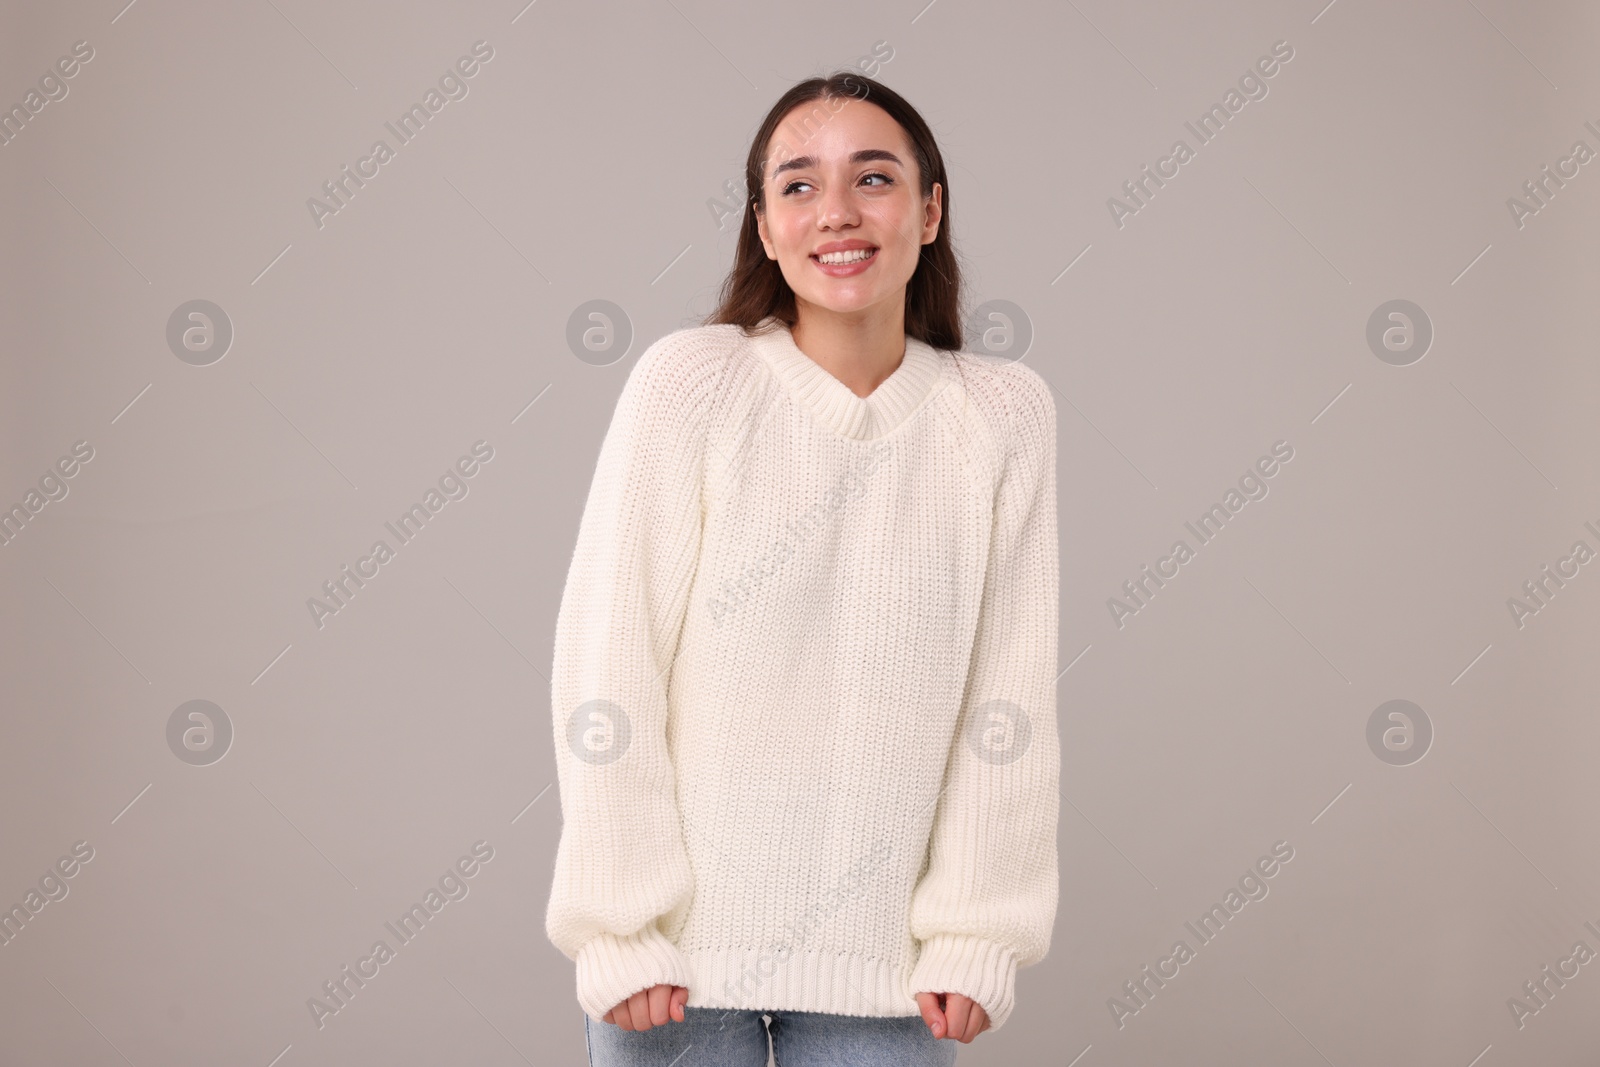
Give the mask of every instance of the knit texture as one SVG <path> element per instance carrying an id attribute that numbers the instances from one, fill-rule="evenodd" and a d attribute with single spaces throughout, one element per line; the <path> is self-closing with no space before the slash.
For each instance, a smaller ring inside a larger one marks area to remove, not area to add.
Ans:
<path id="1" fill-rule="evenodd" d="M 1055 408 L 1049 386 L 1028 365 L 934 348 L 908 336 L 901 364 L 863 399 L 800 350 L 784 325 L 769 318 L 753 337 L 727 324 L 678 329 L 647 348 L 628 376 L 600 451 L 554 629 L 552 723 L 563 824 L 546 918 L 547 936 L 576 965 L 577 1001 L 595 1021 L 631 994 L 659 983 L 687 986 L 689 1007 L 801 1010 L 863 1016 L 918 1016 L 915 992 L 962 993 L 983 1006 L 997 1030 L 1013 1011 L 1016 972 L 1047 955 L 1058 898 L 1059 751 L 1055 695 L 1059 591 L 1055 470 Z"/>

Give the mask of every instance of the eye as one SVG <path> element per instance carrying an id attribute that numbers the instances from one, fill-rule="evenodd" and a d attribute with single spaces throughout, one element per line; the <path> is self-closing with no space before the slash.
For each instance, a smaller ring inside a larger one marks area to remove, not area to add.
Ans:
<path id="1" fill-rule="evenodd" d="M 862 177 L 862 181 L 872 178 L 880 178 L 885 183 L 875 188 L 883 188 L 895 184 L 894 179 L 880 172 L 870 172 Z M 782 191 L 782 196 L 790 196 L 797 186 L 810 185 L 810 183 L 803 180 L 796 180 L 787 184 Z"/>

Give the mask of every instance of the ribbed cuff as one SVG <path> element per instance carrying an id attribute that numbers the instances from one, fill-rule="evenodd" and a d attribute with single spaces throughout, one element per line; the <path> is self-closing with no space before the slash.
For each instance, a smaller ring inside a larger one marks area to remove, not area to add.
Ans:
<path id="1" fill-rule="evenodd" d="M 921 943 L 921 951 L 910 978 L 910 992 L 958 993 L 975 1001 L 984 1008 L 989 1018 L 991 1030 L 998 1030 L 1010 1015 L 1014 1005 L 1015 976 L 1017 968 L 1015 953 L 994 941 L 970 935 L 939 934 Z"/>
<path id="2" fill-rule="evenodd" d="M 691 968 L 683 953 L 660 932 L 652 922 L 636 933 L 625 937 L 604 933 L 597 935 L 579 949 L 575 958 L 577 998 L 585 1013 L 597 1022 L 603 1020 L 605 1014 L 631 995 L 657 984 L 668 984 L 690 988 Z"/>

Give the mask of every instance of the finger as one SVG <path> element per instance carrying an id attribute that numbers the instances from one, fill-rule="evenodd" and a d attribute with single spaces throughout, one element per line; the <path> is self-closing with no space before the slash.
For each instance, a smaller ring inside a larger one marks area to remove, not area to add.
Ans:
<path id="1" fill-rule="evenodd" d="M 952 1005 L 958 1000 L 966 1013 L 965 1025 L 958 1025 L 952 1016 L 950 1023 L 951 1034 L 967 1044 L 990 1026 L 986 1010 L 976 1001 L 963 995 L 951 994 Z"/>
<path id="2" fill-rule="evenodd" d="M 614 1023 L 614 1010 L 610 1010 L 602 1017 L 602 1021 L 606 1023 Z"/>
<path id="3" fill-rule="evenodd" d="M 673 993 L 673 987 L 665 984 L 657 984 L 649 989 L 647 999 L 649 1007 L 650 1022 L 654 1025 L 664 1025 L 671 1020 L 669 1014 L 669 1003 Z"/>
<path id="4" fill-rule="evenodd" d="M 646 1031 L 651 1028 L 649 1001 L 649 990 L 640 990 L 629 997 L 629 1009 L 632 1026 L 635 1031 Z"/>
<path id="5" fill-rule="evenodd" d="M 686 1019 L 685 1007 L 688 996 L 688 990 L 684 987 L 673 987 L 671 1002 L 671 1014 L 674 1021 L 682 1022 Z"/>
<path id="6" fill-rule="evenodd" d="M 914 995 L 919 1006 L 923 1020 L 936 1039 L 945 1037 L 945 1018 L 938 1005 L 938 998 L 936 994 L 929 992 L 920 992 Z"/>
<path id="7" fill-rule="evenodd" d="M 968 1041 L 974 1038 L 989 1028 L 989 1020 L 985 1009 L 975 1001 L 972 1000 L 969 1018 L 968 1033 Z"/>
<path id="8" fill-rule="evenodd" d="M 949 1035 L 956 1040 L 964 1042 L 971 1040 L 967 1033 L 971 1003 L 965 996 L 958 994 L 948 994 L 947 999 L 946 1015 Z"/>

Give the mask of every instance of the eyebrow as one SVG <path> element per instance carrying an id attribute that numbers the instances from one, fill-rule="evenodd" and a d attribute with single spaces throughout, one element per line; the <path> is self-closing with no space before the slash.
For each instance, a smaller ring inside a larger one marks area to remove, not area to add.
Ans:
<path id="1" fill-rule="evenodd" d="M 903 168 L 904 164 L 894 153 L 883 149 L 865 149 L 853 153 L 849 158 L 849 162 L 853 164 L 871 161 L 882 161 L 891 162 Z M 808 155 L 791 158 L 778 165 L 774 170 L 771 176 L 774 180 L 783 173 L 790 170 L 814 168 L 817 164 L 816 158 Z"/>

